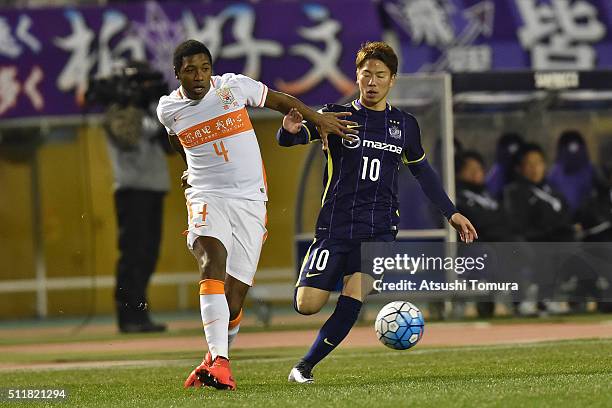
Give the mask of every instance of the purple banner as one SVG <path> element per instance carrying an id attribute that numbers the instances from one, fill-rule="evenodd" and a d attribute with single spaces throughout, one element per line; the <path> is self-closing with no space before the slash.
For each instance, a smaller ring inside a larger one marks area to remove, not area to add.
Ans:
<path id="1" fill-rule="evenodd" d="M 612 1 L 606 0 L 382 0 L 389 27 L 397 32 L 402 45 L 403 63 L 402 72 L 433 71 L 471 72 L 506 69 L 563 70 L 586 70 L 598 68 L 612 68 Z"/>
<path id="2" fill-rule="evenodd" d="M 300 2 L 268 1 L 255 4 L 245 3 L 216 2 L 204 4 L 194 1 L 170 2 L 150 2 L 109 7 L 84 7 L 67 9 L 3 10 L 0 15 L 0 119 L 22 117 L 77 114 L 83 111 L 78 101 L 82 96 L 89 78 L 93 76 L 103 77 L 130 58 L 149 61 L 156 69 L 164 73 L 172 88 L 177 84 L 172 68 L 172 53 L 177 44 L 187 38 L 202 40 L 210 49 L 215 60 L 214 71 L 243 73 L 261 81 L 273 88 L 290 93 L 313 105 L 335 101 L 355 91 L 354 55 L 362 42 L 381 39 L 381 29 L 375 4 L 367 0 L 328 0 L 304 4 Z"/>
<path id="3" fill-rule="evenodd" d="M 208 45 L 215 60 L 215 71 L 243 73 L 260 80 L 273 88 L 293 94 L 314 105 L 335 101 L 354 92 L 354 54 L 362 42 L 381 39 L 382 26 L 397 32 L 402 56 L 401 72 L 434 71 L 468 72 L 508 69 L 576 69 L 612 68 L 612 1 L 605 0 L 325 0 L 309 3 L 269 0 L 257 3 L 220 1 L 203 4 L 194 0 L 182 2 L 147 2 L 109 7 L 85 7 L 65 9 L 7 10 L 0 12 L 0 119 L 7 118 L 78 114 L 83 111 L 80 103 L 88 80 L 92 76 L 105 77 L 129 58 L 146 60 L 165 75 L 171 87 L 177 86 L 171 65 L 174 46 L 186 38 L 197 38 Z"/>

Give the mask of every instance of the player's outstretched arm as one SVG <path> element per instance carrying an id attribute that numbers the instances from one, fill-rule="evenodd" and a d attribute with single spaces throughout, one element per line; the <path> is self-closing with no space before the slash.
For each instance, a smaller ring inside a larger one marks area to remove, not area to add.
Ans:
<path id="1" fill-rule="evenodd" d="M 329 134 L 335 134 L 348 140 L 352 140 L 351 134 L 358 134 L 358 130 L 347 127 L 350 125 L 356 126 L 357 123 L 340 118 L 350 116 L 351 112 L 334 112 L 318 113 L 293 96 L 280 92 L 269 90 L 267 94 L 266 101 L 264 106 L 287 115 L 291 109 L 295 109 L 302 115 L 304 119 L 314 124 L 317 128 L 321 137 L 324 151 L 327 149 L 327 138 Z"/>
<path id="2" fill-rule="evenodd" d="M 456 208 L 444 190 L 439 178 L 426 159 L 417 162 L 408 166 L 410 170 L 417 180 L 426 196 L 435 204 L 453 227 L 458 231 L 463 242 L 469 243 L 478 238 L 476 230 L 468 219 L 458 212 Z"/>

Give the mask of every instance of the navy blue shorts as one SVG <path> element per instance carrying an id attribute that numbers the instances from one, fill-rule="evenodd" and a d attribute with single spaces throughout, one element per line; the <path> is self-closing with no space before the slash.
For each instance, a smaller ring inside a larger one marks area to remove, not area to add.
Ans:
<path id="1" fill-rule="evenodd" d="M 343 278 L 356 272 L 371 273 L 371 271 L 361 271 L 361 244 L 364 242 L 391 242 L 395 241 L 395 234 L 386 234 L 368 239 L 331 239 L 327 238 L 315 239 L 309 248 L 307 252 L 301 267 L 300 273 L 296 287 L 312 287 L 328 291 L 332 291 L 337 289 L 342 286 Z"/>

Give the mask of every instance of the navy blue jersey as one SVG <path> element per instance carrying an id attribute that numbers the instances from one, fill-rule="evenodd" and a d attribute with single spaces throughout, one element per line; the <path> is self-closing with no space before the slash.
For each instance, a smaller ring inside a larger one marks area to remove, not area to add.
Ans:
<path id="1" fill-rule="evenodd" d="M 350 142 L 336 136 L 328 137 L 329 149 L 325 152 L 327 164 L 324 176 L 324 190 L 322 198 L 322 206 L 317 222 L 315 236 L 319 238 L 354 239 L 366 239 L 396 231 L 399 222 L 398 201 L 398 174 L 400 164 L 416 164 L 425 160 L 425 154 L 421 145 L 419 124 L 413 116 L 389 105 L 382 111 L 374 111 L 361 106 L 357 100 L 347 105 L 328 104 L 323 108 L 323 112 L 351 112 L 352 116 L 345 118 L 359 124 L 357 141 Z M 307 122 L 294 143 L 306 143 L 321 138 L 315 127 Z"/>

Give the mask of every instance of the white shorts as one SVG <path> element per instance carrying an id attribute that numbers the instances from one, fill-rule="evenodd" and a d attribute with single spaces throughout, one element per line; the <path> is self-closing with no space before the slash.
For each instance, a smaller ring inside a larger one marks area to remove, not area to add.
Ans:
<path id="1" fill-rule="evenodd" d="M 266 202 L 232 198 L 224 198 L 203 194 L 190 188 L 185 191 L 187 203 L 188 218 L 187 245 L 191 250 L 196 239 L 200 236 L 212 237 L 218 239 L 224 246 L 227 252 L 226 273 L 248 285 L 252 285 L 263 244 L 267 237 L 266 223 L 267 219 Z"/>

